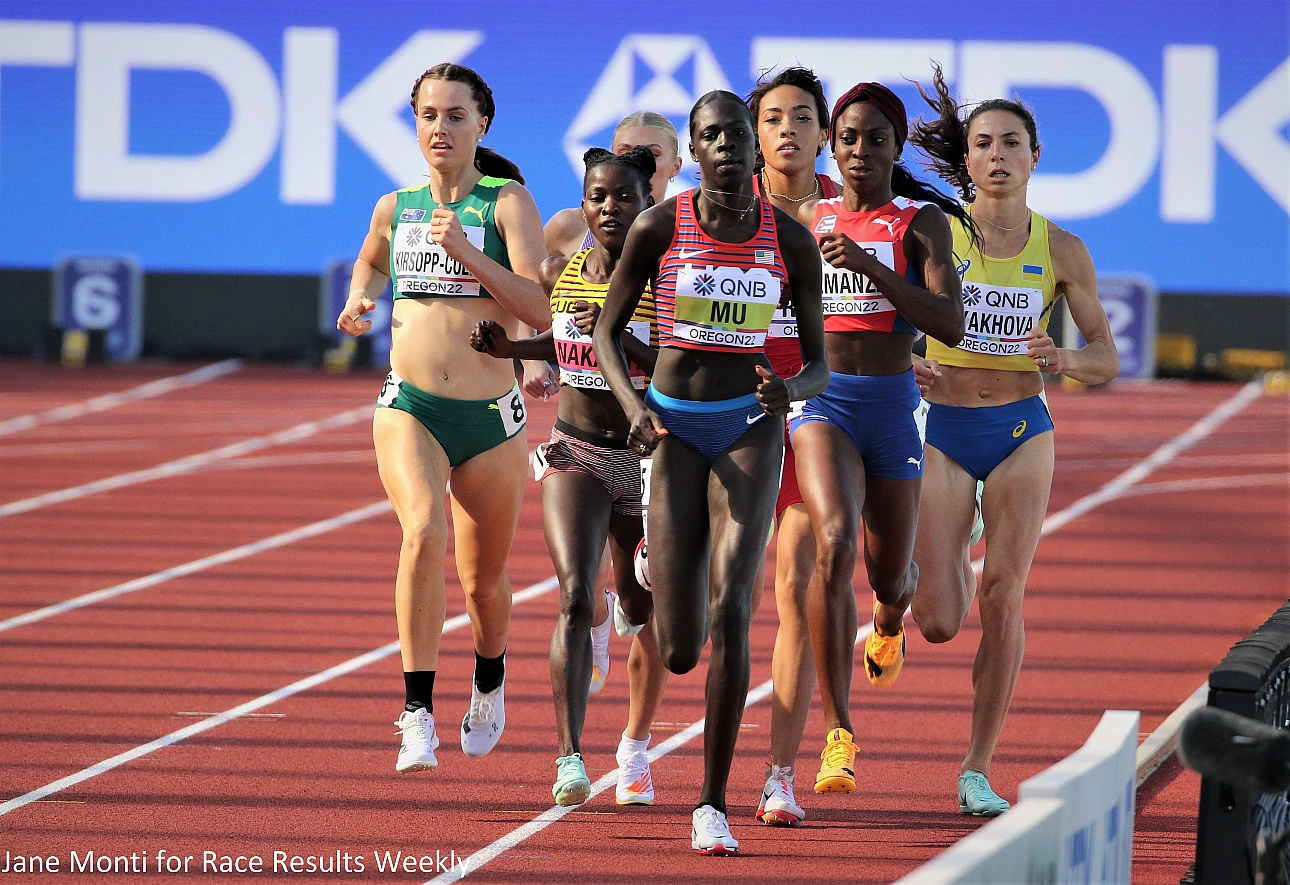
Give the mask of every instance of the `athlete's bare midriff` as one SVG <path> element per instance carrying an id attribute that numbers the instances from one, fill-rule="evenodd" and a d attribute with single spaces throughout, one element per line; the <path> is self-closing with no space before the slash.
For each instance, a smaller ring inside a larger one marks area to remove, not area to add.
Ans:
<path id="1" fill-rule="evenodd" d="M 1035 396 L 1043 391 L 1043 381 L 1040 373 L 949 366 L 941 365 L 942 376 L 937 379 L 925 398 L 930 402 L 937 404 L 970 408 L 1002 405 Z"/>
<path id="2" fill-rule="evenodd" d="M 500 360 L 473 350 L 469 344 L 470 334 L 481 320 L 495 320 L 514 335 L 517 323 L 513 316 L 492 298 L 401 298 L 394 302 L 392 324 L 391 369 L 414 387 L 443 397 L 465 400 L 495 399 L 511 389 L 515 382 L 512 360 Z"/>

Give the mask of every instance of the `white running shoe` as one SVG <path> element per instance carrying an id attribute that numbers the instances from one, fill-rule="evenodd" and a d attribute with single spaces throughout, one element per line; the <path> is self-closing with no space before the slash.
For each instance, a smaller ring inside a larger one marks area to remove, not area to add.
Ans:
<path id="1" fill-rule="evenodd" d="M 788 827 L 800 825 L 806 815 L 804 810 L 795 800 L 793 785 L 795 776 L 791 767 L 782 767 L 772 764 L 755 816 L 757 820 L 767 825 Z"/>
<path id="2" fill-rule="evenodd" d="M 461 748 L 468 757 L 476 758 L 484 756 L 496 746 L 505 727 L 504 690 L 504 682 L 492 692 L 482 693 L 472 680 L 472 694 L 470 708 L 463 720 L 460 734 Z"/>
<path id="3" fill-rule="evenodd" d="M 704 855 L 716 855 L 720 856 L 737 855 L 739 851 L 739 842 L 731 835 L 726 815 L 709 805 L 705 805 L 696 809 L 692 815 L 692 833 L 691 844 L 693 849 Z"/>
<path id="4" fill-rule="evenodd" d="M 588 694 L 595 695 L 602 690 L 607 681 L 611 663 L 609 647 L 610 631 L 615 619 L 609 615 L 616 609 L 618 595 L 612 591 L 605 591 L 606 600 L 609 611 L 604 622 L 599 625 L 593 625 L 590 631 L 592 647 L 592 671 Z"/>
<path id="5" fill-rule="evenodd" d="M 648 565 L 647 552 L 647 543 L 643 537 L 638 545 L 634 555 L 634 572 L 636 580 L 641 587 L 647 590 L 651 590 L 651 585 Z"/>
<path id="6" fill-rule="evenodd" d="M 616 755 L 616 760 L 619 770 L 615 798 L 617 805 L 653 805 L 655 800 L 647 750 L 635 750 L 628 747 L 625 738 L 620 742 Z"/>
<path id="7" fill-rule="evenodd" d="M 640 633 L 644 625 L 635 625 L 631 623 L 622 608 L 621 600 L 615 596 L 615 601 L 613 607 L 613 621 L 615 630 L 619 636 L 626 638 L 632 637 Z"/>
<path id="8" fill-rule="evenodd" d="M 439 739 L 436 732 L 433 717 L 423 706 L 415 711 L 404 711 L 395 723 L 402 735 L 402 741 L 396 764 L 396 772 L 405 773 L 434 769 L 438 765 L 435 750 L 439 745 Z"/>

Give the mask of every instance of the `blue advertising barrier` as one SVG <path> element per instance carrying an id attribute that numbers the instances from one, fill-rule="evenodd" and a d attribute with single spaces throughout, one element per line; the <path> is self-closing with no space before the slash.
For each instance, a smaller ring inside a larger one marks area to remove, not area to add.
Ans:
<path id="1" fill-rule="evenodd" d="M 686 143 L 686 115 L 697 96 L 716 87 L 746 93 L 763 70 L 801 62 L 817 71 L 832 99 L 860 80 L 886 81 L 904 100 L 911 116 L 929 113 L 910 80 L 929 83 L 932 59 L 941 62 L 952 88 L 965 100 L 1017 95 L 1035 109 L 1043 152 L 1029 191 L 1033 207 L 1084 238 L 1097 265 L 1148 274 L 1163 291 L 1290 294 L 1290 140 L 1290 67 L 1286 39 L 1290 11 L 1282 0 L 1233 0 L 1223 3 L 1126 2 L 1110 10 L 1104 0 L 1072 0 L 1057 6 L 1002 0 L 990 7 L 936 0 L 919 5 L 749 1 L 738 8 L 665 0 L 634 6 L 584 2 L 435 4 L 390 0 L 375 6 L 351 0 L 250 4 L 228 0 L 178 5 L 160 0 L 0 0 L 0 123 L 0 267 L 51 267 L 60 254 L 129 253 L 148 269 L 313 274 L 333 255 L 354 253 L 381 194 L 426 180 L 407 99 L 418 73 L 439 61 L 458 61 L 479 70 L 492 86 L 498 113 L 484 142 L 520 164 L 544 218 L 578 201 L 583 150 L 608 143 L 616 121 L 639 108 L 662 112 L 679 126 L 686 163 L 675 189 L 695 183 Z"/>
<path id="2" fill-rule="evenodd" d="M 320 294 L 319 333 L 330 338 L 335 346 L 349 337 L 336 328 L 337 320 L 348 299 L 350 282 L 354 263 L 354 259 L 337 259 L 326 264 L 320 278 L 321 290 Z M 392 286 L 387 285 L 375 300 L 376 308 L 364 316 L 373 324 L 363 336 L 372 339 L 372 361 L 375 366 L 388 366 L 391 343 Z"/>
<path id="3" fill-rule="evenodd" d="M 108 257 L 71 257 L 60 260 L 55 269 L 51 319 L 53 325 L 64 330 L 103 330 L 107 358 L 113 360 L 137 360 L 142 347 L 142 274 L 136 262 L 130 258 Z"/>
<path id="4" fill-rule="evenodd" d="M 1120 361 L 1120 378 L 1150 379 L 1155 375 L 1155 344 L 1157 329 L 1157 292 L 1150 281 L 1141 276 L 1099 276 L 1097 282 L 1099 299 L 1107 315 Z M 1077 347 L 1082 347 L 1085 342 L 1076 329 Z"/>

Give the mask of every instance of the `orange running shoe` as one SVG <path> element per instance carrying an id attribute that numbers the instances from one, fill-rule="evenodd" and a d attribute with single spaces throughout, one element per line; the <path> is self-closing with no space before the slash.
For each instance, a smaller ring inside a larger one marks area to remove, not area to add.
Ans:
<path id="1" fill-rule="evenodd" d="M 889 687 L 895 682 L 903 667 L 905 648 L 905 634 L 903 624 L 895 636 L 883 636 L 878 633 L 876 626 L 866 639 L 864 653 L 864 666 L 867 678 L 874 685 L 880 687 Z M 875 601 L 874 610 L 876 615 L 879 603 Z"/>
<path id="2" fill-rule="evenodd" d="M 853 742 L 853 735 L 844 729 L 836 728 L 829 732 L 825 748 L 821 753 L 822 764 L 815 783 L 815 793 L 837 792 L 853 792 L 856 788 L 854 761 L 858 748 Z"/>

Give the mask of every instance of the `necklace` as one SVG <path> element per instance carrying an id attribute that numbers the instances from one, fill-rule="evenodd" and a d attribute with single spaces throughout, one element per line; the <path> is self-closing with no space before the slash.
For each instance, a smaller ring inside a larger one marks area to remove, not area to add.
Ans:
<path id="1" fill-rule="evenodd" d="M 995 228 L 1007 232 L 1013 232 L 1028 224 L 1030 220 L 1029 211 L 1026 218 L 1019 224 L 1013 227 L 1005 227 L 983 217 L 978 218 L 974 215 L 972 216 L 974 220 L 983 221 Z"/>
<path id="2" fill-rule="evenodd" d="M 742 222 L 746 216 L 754 207 L 757 203 L 757 197 L 754 195 L 750 197 L 750 201 L 747 207 L 741 209 L 721 202 L 713 197 L 712 194 L 717 193 L 732 196 L 744 196 L 741 194 L 711 189 L 701 185 L 701 189 L 708 199 L 716 205 L 734 212 L 739 213 L 739 221 Z"/>
<path id="3" fill-rule="evenodd" d="M 761 181 L 763 192 L 774 198 L 781 199 L 791 203 L 800 203 L 817 195 L 820 194 L 820 184 L 817 176 L 814 180 L 814 186 L 810 192 L 802 197 L 794 198 L 771 191 L 768 186 L 768 180 L 763 169 L 761 173 Z"/>

